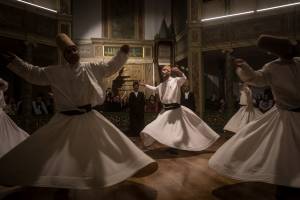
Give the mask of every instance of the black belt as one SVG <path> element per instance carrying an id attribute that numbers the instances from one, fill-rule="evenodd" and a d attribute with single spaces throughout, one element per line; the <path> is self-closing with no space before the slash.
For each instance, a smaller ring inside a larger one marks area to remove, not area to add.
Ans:
<path id="1" fill-rule="evenodd" d="M 93 109 L 91 105 L 92 104 L 87 104 L 87 105 L 76 107 L 81 110 L 74 110 L 62 111 L 59 113 L 70 116 L 77 115 L 85 114 L 85 113 L 89 112 Z"/>
<path id="2" fill-rule="evenodd" d="M 163 109 L 166 110 L 171 110 L 179 108 L 181 105 L 177 103 L 173 103 L 169 104 L 163 104 Z"/>

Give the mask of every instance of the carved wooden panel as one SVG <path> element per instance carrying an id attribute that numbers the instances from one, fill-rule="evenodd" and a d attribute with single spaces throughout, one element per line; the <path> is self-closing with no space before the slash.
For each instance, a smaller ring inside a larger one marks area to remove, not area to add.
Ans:
<path id="1" fill-rule="evenodd" d="M 270 16 L 253 18 L 251 19 L 244 20 L 227 23 L 223 23 L 218 25 L 207 26 L 203 27 L 202 38 L 204 47 L 205 46 L 213 45 L 218 43 L 233 42 L 247 40 L 252 40 L 257 38 L 261 34 L 288 35 L 295 35 L 299 29 L 297 29 L 297 18 L 298 17 L 290 13 L 288 14 L 282 14 Z M 296 28 L 290 28 L 294 26 Z"/>
<path id="2" fill-rule="evenodd" d="M 59 26 L 59 31 L 60 33 L 64 33 L 71 37 L 71 24 L 67 23 L 60 23 Z"/>
<path id="3" fill-rule="evenodd" d="M 19 33 L 33 33 L 44 37 L 55 38 L 55 37 L 57 33 L 57 20 L 55 19 L 40 15 L 34 13 L 30 13 L 23 10 L 8 6 L 1 4 L 0 5 L 0 21 L 1 29 L 4 30 L 15 31 Z"/>
<path id="4" fill-rule="evenodd" d="M 144 47 L 144 57 L 147 58 L 152 58 L 152 47 Z"/>
<path id="5" fill-rule="evenodd" d="M 196 21 L 198 20 L 198 16 L 199 12 L 198 14 L 199 6 L 199 0 L 191 0 L 191 19 L 192 21 Z"/>
<path id="6" fill-rule="evenodd" d="M 71 14 L 71 1 L 69 0 L 60 0 L 60 12 L 63 14 Z"/>
<path id="7" fill-rule="evenodd" d="M 102 0 L 102 10 L 103 16 L 102 14 L 103 21 L 102 25 L 103 35 L 105 37 L 117 39 L 143 39 L 144 33 L 143 9 L 143 1 L 137 0 L 128 0 L 124 1 L 112 0 Z"/>
<path id="8" fill-rule="evenodd" d="M 188 45 L 187 38 L 185 35 L 184 37 L 183 37 L 177 42 L 176 47 L 176 54 L 179 55 L 187 52 L 187 47 L 188 49 L 187 43 Z"/>
<path id="9" fill-rule="evenodd" d="M 201 38 L 201 32 L 197 29 L 195 30 L 190 31 L 192 32 L 191 35 L 192 33 L 191 40 L 192 38 L 192 42 L 200 42 Z"/>
<path id="10" fill-rule="evenodd" d="M 95 56 L 98 57 L 102 57 L 103 55 L 103 46 L 99 45 L 96 45 L 95 48 Z"/>
<path id="11" fill-rule="evenodd" d="M 199 90 L 195 88 L 199 88 L 200 86 L 200 82 L 199 71 L 201 63 L 200 62 L 199 58 L 200 52 L 196 51 L 193 51 L 191 55 L 191 63 L 192 67 L 191 65 L 189 71 L 190 72 L 192 73 L 189 73 L 189 77 L 188 77 L 193 86 L 193 90 L 196 97 L 199 97 Z"/>
<path id="12" fill-rule="evenodd" d="M 259 19 L 252 19 L 250 20 L 237 22 L 231 25 L 229 29 L 230 31 L 230 35 L 233 37 L 230 39 L 234 40 L 255 39 L 261 34 L 263 33 L 268 34 L 281 34 L 286 30 L 284 26 L 285 26 L 285 20 L 284 16 L 271 16 L 273 17 L 269 17 L 258 20 Z M 234 27 L 239 27 L 237 28 Z"/>
<path id="13" fill-rule="evenodd" d="M 138 80 L 143 81 L 144 83 L 145 76 L 145 72 L 143 64 L 126 64 L 123 69 L 119 72 L 110 77 L 106 80 L 106 84 L 105 88 L 110 87 L 116 92 L 117 91 L 121 92 L 122 91 L 131 91 L 132 89 L 132 87 L 133 81 Z"/>
<path id="14" fill-rule="evenodd" d="M 171 55 L 171 46 L 167 45 L 160 45 L 158 55 L 159 59 L 165 59 L 163 58 L 167 59 L 170 59 Z"/>
<path id="15" fill-rule="evenodd" d="M 216 26 L 212 26 L 204 27 L 202 33 L 203 38 L 202 36 L 203 45 L 205 45 L 227 41 L 227 38 L 225 36 L 225 32 L 226 30 L 223 24 Z"/>
<path id="16" fill-rule="evenodd" d="M 120 48 L 120 46 L 104 46 L 104 56 L 115 56 L 119 50 Z M 132 47 L 130 48 L 129 57 L 135 57 L 139 58 L 138 57 L 142 58 L 143 56 L 143 48 L 141 47 Z"/>
<path id="17" fill-rule="evenodd" d="M 23 13 L 21 10 L 17 9 L 1 4 L 0 5 L 0 24 L 2 29 L 10 29 L 21 30 L 22 28 L 24 19 L 23 18 Z"/>
<path id="18" fill-rule="evenodd" d="M 94 57 L 94 49 L 92 45 L 91 44 L 88 44 L 84 45 L 80 45 L 79 48 L 80 56 L 83 58 L 89 58 Z"/>

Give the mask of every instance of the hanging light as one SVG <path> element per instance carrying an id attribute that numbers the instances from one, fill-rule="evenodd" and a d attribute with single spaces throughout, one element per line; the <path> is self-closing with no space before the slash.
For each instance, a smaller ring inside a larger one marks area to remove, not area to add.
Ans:
<path id="1" fill-rule="evenodd" d="M 50 9 L 36 4 L 31 3 L 26 1 L 20 0 L 15 0 L 18 2 L 28 5 L 42 9 L 52 12 L 57 13 L 57 10 Z"/>

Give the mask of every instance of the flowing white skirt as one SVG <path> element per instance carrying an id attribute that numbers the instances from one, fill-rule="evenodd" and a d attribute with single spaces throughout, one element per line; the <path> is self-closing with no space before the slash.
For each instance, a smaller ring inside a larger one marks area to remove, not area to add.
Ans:
<path id="1" fill-rule="evenodd" d="M 211 158 L 208 165 L 219 173 L 234 179 L 249 181 L 259 181 L 274 184 L 296 187 L 300 187 L 300 113 L 292 112 L 281 110 L 275 106 L 256 121 L 251 122 L 236 134 L 222 146 L 218 150 Z"/>
<path id="2" fill-rule="evenodd" d="M 214 131 L 201 119 L 192 111 L 185 106 L 181 106 L 181 107 L 173 110 L 169 110 L 163 111 L 158 115 L 156 119 L 145 127 L 141 132 L 143 136 L 144 140 L 143 141 L 145 146 L 149 146 L 156 140 L 161 143 L 168 146 L 179 149 L 183 150 L 194 151 L 201 151 L 207 148 L 215 142 L 220 136 Z"/>
<path id="3" fill-rule="evenodd" d="M 19 185 L 81 189 L 86 189 L 106 187 L 116 184 L 132 176 L 137 174 L 141 176 L 153 173 L 157 168 L 157 163 L 152 159 L 141 151 L 120 131 L 103 116 L 94 110 L 86 114 L 74 116 L 66 116 L 61 114 L 57 114 L 51 119 L 49 123 L 34 133 L 26 140 L 0 159 L 0 184 L 11 185 Z"/>
<path id="4" fill-rule="evenodd" d="M 13 120 L 11 120 L 9 116 L 0 108 L 0 157 L 2 156 L 12 149 L 17 145 L 24 140 L 29 136 L 26 132 L 21 129 L 15 124 Z"/>
<path id="5" fill-rule="evenodd" d="M 242 106 L 232 117 L 227 123 L 224 128 L 224 130 L 233 132 L 234 133 L 238 132 L 239 130 L 245 126 L 245 125 L 261 116 L 263 113 L 260 112 L 257 108 L 246 106 Z"/>

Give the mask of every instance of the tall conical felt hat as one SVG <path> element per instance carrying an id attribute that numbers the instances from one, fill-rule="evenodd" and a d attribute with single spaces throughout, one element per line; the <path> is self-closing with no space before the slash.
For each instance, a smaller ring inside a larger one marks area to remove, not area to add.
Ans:
<path id="1" fill-rule="evenodd" d="M 74 42 L 65 34 L 63 33 L 59 33 L 56 37 L 56 42 L 58 47 L 59 47 L 63 52 L 65 48 L 69 46 L 76 46 Z"/>
<path id="2" fill-rule="evenodd" d="M 257 46 L 270 52 L 277 55 L 278 56 L 284 58 L 291 58 L 295 56 L 296 52 L 295 53 L 295 48 L 297 44 L 297 42 L 291 40 L 286 37 L 281 37 L 269 35 L 262 35 L 258 38 L 257 42 Z"/>

